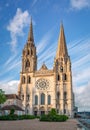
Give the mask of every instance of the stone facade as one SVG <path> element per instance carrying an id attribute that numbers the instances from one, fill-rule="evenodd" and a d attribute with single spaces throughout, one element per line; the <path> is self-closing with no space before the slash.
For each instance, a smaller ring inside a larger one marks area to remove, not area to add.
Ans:
<path id="1" fill-rule="evenodd" d="M 40 115 L 45 113 L 46 114 L 52 109 L 50 108 L 55 108 L 59 114 L 65 114 L 71 116 L 69 117 L 73 117 L 74 105 L 74 100 L 72 86 L 72 78 L 71 63 L 70 58 L 68 54 L 65 38 L 63 25 L 61 25 L 60 33 L 56 55 L 53 66 L 53 69 L 51 70 L 50 71 L 44 63 L 40 69 L 41 70 L 37 70 L 37 59 L 36 48 L 34 43 L 33 30 L 32 21 L 31 19 L 30 30 L 30 31 L 28 35 L 28 39 L 27 42 L 24 47 L 22 54 L 22 70 L 20 74 L 20 82 L 18 88 L 18 94 L 22 100 L 22 102 L 25 108 L 25 113 L 28 114 Z"/>

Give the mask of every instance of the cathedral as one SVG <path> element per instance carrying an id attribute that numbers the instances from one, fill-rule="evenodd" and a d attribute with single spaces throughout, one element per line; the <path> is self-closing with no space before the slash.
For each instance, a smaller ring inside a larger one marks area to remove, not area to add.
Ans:
<path id="1" fill-rule="evenodd" d="M 55 108 L 58 114 L 65 114 L 69 116 L 69 117 L 73 117 L 74 113 L 74 96 L 72 86 L 72 79 L 71 62 L 70 57 L 68 54 L 65 37 L 63 24 L 61 24 L 60 31 L 57 48 L 56 54 L 53 65 L 51 70 L 49 70 L 47 66 L 43 63 L 40 69 L 38 71 L 37 68 L 37 58 L 36 47 L 34 41 L 33 28 L 32 19 L 30 25 L 30 30 L 29 32 L 27 41 L 22 52 L 22 69 L 20 73 L 20 82 L 18 88 L 18 94 L 22 101 L 23 105 L 25 109 L 25 114 L 37 115 L 48 114 L 49 111 L 53 108 Z"/>

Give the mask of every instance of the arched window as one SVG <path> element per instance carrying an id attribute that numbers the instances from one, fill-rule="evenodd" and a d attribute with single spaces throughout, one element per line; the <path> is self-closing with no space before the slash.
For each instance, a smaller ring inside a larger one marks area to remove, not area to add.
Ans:
<path id="1" fill-rule="evenodd" d="M 64 92 L 64 100 L 68 99 L 67 98 L 67 92 Z"/>
<path id="2" fill-rule="evenodd" d="M 31 83 L 31 77 L 29 75 L 27 78 L 27 83 Z"/>
<path id="3" fill-rule="evenodd" d="M 25 84 L 25 76 L 23 76 L 22 79 L 22 83 Z"/>
<path id="4" fill-rule="evenodd" d="M 57 79 L 59 82 L 60 79 L 60 75 L 58 75 Z"/>
<path id="5" fill-rule="evenodd" d="M 41 105 L 44 105 L 45 103 L 45 94 L 42 93 L 41 96 Z"/>
<path id="6" fill-rule="evenodd" d="M 67 80 L 67 78 L 66 74 L 63 74 L 63 80 Z"/>
<path id="7" fill-rule="evenodd" d="M 38 97 L 39 96 L 35 95 L 35 105 L 38 105 Z"/>
<path id="8" fill-rule="evenodd" d="M 26 62 L 26 67 L 30 67 L 30 63 L 28 59 Z"/>
<path id="9" fill-rule="evenodd" d="M 29 55 L 30 51 L 29 53 L 29 49 L 27 52 L 27 55 Z"/>
<path id="10" fill-rule="evenodd" d="M 60 72 L 63 72 L 63 67 L 61 65 L 60 70 Z"/>
<path id="11" fill-rule="evenodd" d="M 51 103 L 51 97 L 52 96 L 48 95 L 48 105 L 52 104 Z"/>

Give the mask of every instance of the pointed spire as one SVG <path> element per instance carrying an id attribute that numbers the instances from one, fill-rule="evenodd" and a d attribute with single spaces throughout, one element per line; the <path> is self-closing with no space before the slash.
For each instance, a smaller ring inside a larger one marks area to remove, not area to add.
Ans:
<path id="1" fill-rule="evenodd" d="M 61 57 L 62 56 L 68 56 L 68 53 L 66 43 L 65 37 L 63 24 L 61 23 L 60 33 L 59 37 L 57 50 L 56 55 L 56 57 L 57 59 Z"/>
<path id="2" fill-rule="evenodd" d="M 34 43 L 33 31 L 32 18 L 31 16 L 30 28 L 30 30 L 28 36 L 28 41 L 33 41 Z"/>

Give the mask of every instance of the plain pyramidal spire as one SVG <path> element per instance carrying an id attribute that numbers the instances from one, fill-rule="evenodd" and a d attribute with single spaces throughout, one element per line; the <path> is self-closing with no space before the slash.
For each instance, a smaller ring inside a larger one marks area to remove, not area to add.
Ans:
<path id="1" fill-rule="evenodd" d="M 34 43 L 33 31 L 33 26 L 32 22 L 32 18 L 31 16 L 30 28 L 30 30 L 28 36 L 28 41 L 33 41 Z"/>
<path id="2" fill-rule="evenodd" d="M 61 23 L 60 30 L 59 38 L 58 43 L 57 51 L 56 54 L 56 58 L 59 58 L 63 56 L 68 56 L 68 53 L 66 43 L 64 31 L 63 23 Z"/>

